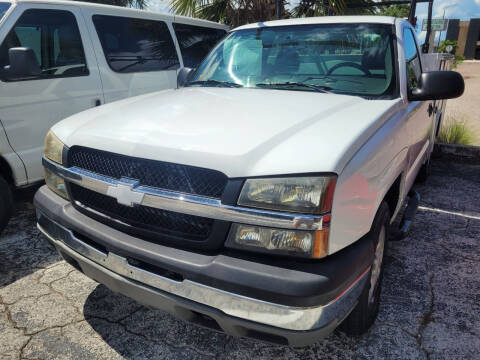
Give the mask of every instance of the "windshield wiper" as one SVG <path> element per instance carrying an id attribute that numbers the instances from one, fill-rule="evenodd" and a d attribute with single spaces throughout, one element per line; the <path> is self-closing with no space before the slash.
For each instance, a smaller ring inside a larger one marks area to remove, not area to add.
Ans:
<path id="1" fill-rule="evenodd" d="M 194 85 L 211 85 L 216 86 L 235 87 L 235 88 L 244 87 L 241 85 L 236 83 L 225 81 L 221 81 L 210 79 L 211 80 L 196 81 L 192 81 L 187 83 L 185 86 Z"/>
<path id="2" fill-rule="evenodd" d="M 335 82 L 335 83 L 339 81 L 348 82 L 356 84 L 362 84 L 362 82 L 341 78 L 343 79 L 335 79 L 329 76 L 310 76 L 303 80 L 303 81 L 316 80 L 328 80 L 328 82 Z"/>
<path id="3" fill-rule="evenodd" d="M 118 69 L 115 70 L 119 72 L 120 72 L 124 71 L 129 68 L 140 64 L 143 64 L 148 61 L 162 60 L 162 58 L 158 57 L 149 57 L 135 56 L 127 57 L 129 56 L 124 57 L 120 56 L 116 57 L 117 56 L 112 56 L 110 57 L 109 58 L 109 62 L 127 61 L 131 61 L 131 63 L 122 67 Z"/>
<path id="4" fill-rule="evenodd" d="M 273 88 L 278 87 L 303 87 L 307 88 L 312 89 L 317 92 L 326 93 L 333 93 L 329 90 L 333 89 L 331 87 L 318 85 L 309 84 L 298 82 L 284 82 L 282 83 L 257 83 L 256 86 L 259 87 L 269 87 Z"/>

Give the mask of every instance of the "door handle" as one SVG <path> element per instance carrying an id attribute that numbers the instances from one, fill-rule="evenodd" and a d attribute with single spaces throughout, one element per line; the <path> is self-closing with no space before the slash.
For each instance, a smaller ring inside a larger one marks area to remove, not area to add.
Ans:
<path id="1" fill-rule="evenodd" d="M 100 106 L 101 104 L 101 100 L 99 99 L 95 99 L 94 104 L 94 106 Z"/>

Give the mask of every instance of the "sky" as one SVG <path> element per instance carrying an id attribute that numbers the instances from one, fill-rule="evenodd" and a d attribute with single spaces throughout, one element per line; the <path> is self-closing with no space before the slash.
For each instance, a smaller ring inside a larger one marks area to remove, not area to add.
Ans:
<path id="1" fill-rule="evenodd" d="M 445 18 L 451 18 L 463 20 L 467 20 L 471 18 L 480 18 L 480 0 L 434 0 L 433 13 L 433 18 L 443 18 L 445 12 Z M 428 7 L 428 3 L 422 3 L 417 5 L 417 11 L 416 13 L 418 21 L 417 32 L 418 37 L 423 41 L 425 33 L 420 31 L 422 22 L 427 17 Z M 169 0 L 147 0 L 149 4 L 148 9 L 152 11 L 161 12 L 168 12 L 169 6 Z M 290 8 L 298 4 L 299 0 L 290 0 Z M 445 35 L 443 32 L 443 38 Z"/>
<path id="2" fill-rule="evenodd" d="M 432 14 L 432 18 L 443 18 L 445 13 L 445 18 L 468 20 L 471 18 L 480 18 L 480 0 L 434 0 L 434 4 Z M 416 13 L 417 17 L 417 35 L 421 42 L 423 42 L 425 38 L 425 32 L 420 32 L 423 19 L 427 19 L 428 9 L 428 3 L 417 4 L 417 9 Z M 446 32 L 440 33 L 441 39 L 445 39 Z"/>

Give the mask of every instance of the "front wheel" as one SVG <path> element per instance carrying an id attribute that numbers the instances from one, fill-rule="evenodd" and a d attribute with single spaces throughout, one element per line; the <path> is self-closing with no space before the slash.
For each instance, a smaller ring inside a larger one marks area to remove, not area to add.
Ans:
<path id="1" fill-rule="evenodd" d="M 13 206 L 13 200 L 12 193 L 10 187 L 1 175 L 0 177 L 0 234 L 7 224 L 12 214 Z"/>
<path id="2" fill-rule="evenodd" d="M 350 335 L 360 335 L 366 332 L 374 322 L 378 313 L 380 300 L 381 287 L 383 275 L 384 254 L 387 248 L 388 232 L 390 221 L 390 213 L 388 205 L 384 202 L 382 202 L 374 220 L 371 231 L 368 236 L 371 238 L 374 248 L 374 256 L 369 275 L 369 280 L 366 284 L 359 298 L 358 303 L 349 315 L 340 326 L 340 330 Z"/>

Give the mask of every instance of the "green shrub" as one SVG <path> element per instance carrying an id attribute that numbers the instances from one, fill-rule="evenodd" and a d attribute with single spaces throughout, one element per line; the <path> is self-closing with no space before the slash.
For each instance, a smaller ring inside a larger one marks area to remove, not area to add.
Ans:
<path id="1" fill-rule="evenodd" d="M 444 122 L 437 138 L 437 141 L 443 143 L 451 144 L 468 145 L 472 145 L 474 141 L 474 134 L 470 128 L 466 124 L 465 119 L 457 119 L 453 117 L 449 117 L 445 123 Z"/>
<path id="2" fill-rule="evenodd" d="M 449 45 L 451 45 L 453 49 L 451 52 L 453 54 L 457 53 L 456 52 L 457 46 L 458 46 L 457 41 L 447 40 L 445 40 L 441 42 L 438 48 L 438 53 L 447 53 L 446 47 Z"/>
<path id="3" fill-rule="evenodd" d="M 455 57 L 455 61 L 453 67 L 454 68 L 455 68 L 465 60 L 464 56 L 458 55 Z"/>

